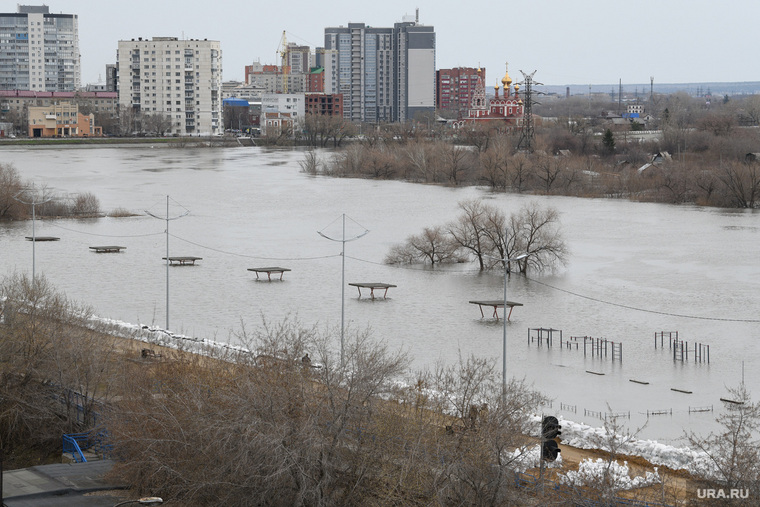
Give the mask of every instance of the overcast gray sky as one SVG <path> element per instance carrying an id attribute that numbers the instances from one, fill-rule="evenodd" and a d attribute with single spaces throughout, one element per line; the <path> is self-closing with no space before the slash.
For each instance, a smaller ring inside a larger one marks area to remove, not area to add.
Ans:
<path id="1" fill-rule="evenodd" d="M 92 83 L 103 77 L 105 64 L 115 62 L 118 41 L 140 37 L 167 36 L 219 40 L 223 50 L 223 80 L 243 80 L 245 66 L 256 60 L 268 65 L 278 62 L 276 53 L 284 30 L 289 41 L 314 47 L 323 45 L 324 27 L 359 22 L 372 26 L 389 27 L 419 9 L 420 23 L 434 26 L 437 39 L 436 68 L 486 66 L 489 87 L 503 75 L 507 61 L 512 79 L 519 81 L 521 69 L 527 73 L 536 70 L 535 80 L 548 85 L 585 84 L 648 83 L 652 75 L 657 83 L 760 81 L 755 55 L 760 36 L 755 24 L 760 17 L 760 3 L 756 0 L 729 0 L 722 2 L 699 0 L 568 0 L 476 1 L 424 0 L 407 1 L 321 0 L 46 0 L 51 12 L 78 13 L 83 83 Z M 15 12 L 17 3 L 39 5 L 30 1 L 3 1 L 3 12 Z"/>

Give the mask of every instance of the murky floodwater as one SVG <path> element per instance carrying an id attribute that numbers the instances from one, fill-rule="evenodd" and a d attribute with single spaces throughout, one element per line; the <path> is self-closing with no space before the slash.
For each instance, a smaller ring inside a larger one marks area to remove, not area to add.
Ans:
<path id="1" fill-rule="evenodd" d="M 525 304 L 515 310 L 507 328 L 509 374 L 525 378 L 553 398 L 553 413 L 600 426 L 599 413 L 632 414 L 622 420 L 632 431 L 649 421 L 640 436 L 668 440 L 681 436 L 684 427 L 707 432 L 721 407 L 720 397 L 742 380 L 742 364 L 747 386 L 760 397 L 760 323 L 760 294 L 760 213 L 602 200 L 491 194 L 480 188 L 453 189 L 404 183 L 310 177 L 300 172 L 301 151 L 254 148 L 184 150 L 141 147 L 127 148 L 1 149 L 0 161 L 13 163 L 24 178 L 62 193 L 86 191 L 97 195 L 105 211 L 120 207 L 140 213 L 141 217 L 37 222 L 36 235 L 61 237 L 60 241 L 35 245 L 36 269 L 72 299 L 91 305 L 98 315 L 131 322 L 164 326 L 166 319 L 166 221 L 144 214 L 145 210 L 164 218 L 169 195 L 169 255 L 203 257 L 196 266 L 169 268 L 169 327 L 176 332 L 228 341 L 231 331 L 297 315 L 304 324 L 339 325 L 341 312 L 341 244 L 318 235 L 342 238 L 342 214 L 348 216 L 346 238 L 370 229 L 365 237 L 346 243 L 345 282 L 379 281 L 395 284 L 385 300 L 358 299 L 355 287 L 346 287 L 345 316 L 348 326 L 371 329 L 374 338 L 409 350 L 419 368 L 471 354 L 493 357 L 501 364 L 502 324 L 481 316 L 471 299 L 502 299 L 502 272 L 480 274 L 473 266 L 459 265 L 436 270 L 383 265 L 388 248 L 427 226 L 443 224 L 458 215 L 457 201 L 481 195 L 510 213 L 532 200 L 557 208 L 571 253 L 568 264 L 556 273 L 509 279 L 508 298 Z M 560 328 L 564 336 L 593 336 L 622 343 L 622 361 L 584 355 L 583 350 L 529 344 L 528 328 Z M 0 274 L 32 270 L 31 222 L 0 224 Z M 653 348 L 657 331 L 678 331 L 681 339 L 710 346 L 710 363 L 674 362 L 669 348 Z M 291 268 L 282 282 L 261 282 L 246 268 L 273 265 Z M 113 244 L 127 247 L 121 254 L 95 254 L 88 246 Z M 693 412 L 712 405 L 716 412 Z M 647 411 L 669 412 L 647 418 Z"/>

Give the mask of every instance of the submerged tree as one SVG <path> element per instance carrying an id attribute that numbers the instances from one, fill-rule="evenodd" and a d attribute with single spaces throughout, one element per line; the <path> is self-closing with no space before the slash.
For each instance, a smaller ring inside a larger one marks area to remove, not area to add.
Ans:
<path id="1" fill-rule="evenodd" d="M 480 199 L 461 201 L 458 205 L 462 211 L 459 217 L 445 227 L 425 228 L 423 234 L 409 237 L 405 243 L 393 247 L 386 258 L 386 263 L 410 263 L 424 261 L 433 264 L 445 262 L 460 262 L 468 257 L 475 259 L 481 270 L 504 266 L 505 260 L 528 254 L 527 258 L 522 259 L 516 263 L 518 270 L 523 273 L 530 269 L 539 271 L 551 269 L 558 264 L 564 264 L 568 251 L 560 230 L 558 212 L 552 208 L 544 208 L 534 203 L 525 206 L 508 217 L 504 212 L 495 206 Z M 513 268 L 510 263 L 506 270 Z"/>

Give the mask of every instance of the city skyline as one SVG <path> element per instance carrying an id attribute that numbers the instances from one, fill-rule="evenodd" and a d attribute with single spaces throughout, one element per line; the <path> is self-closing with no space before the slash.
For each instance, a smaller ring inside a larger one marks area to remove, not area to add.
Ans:
<path id="1" fill-rule="evenodd" d="M 294 0 L 287 5 L 234 0 L 212 3 L 189 0 L 181 4 L 140 0 L 105 4 L 91 0 L 48 0 L 51 13 L 73 13 L 79 16 L 83 84 L 105 79 L 105 64 L 115 62 L 117 41 L 158 36 L 220 40 L 223 56 L 223 80 L 244 80 L 244 66 L 256 61 L 272 64 L 278 62 L 277 52 L 283 30 L 290 41 L 314 47 L 324 45 L 324 28 L 358 22 L 373 26 L 391 26 L 419 8 L 420 24 L 434 26 L 437 35 L 436 68 L 484 66 L 493 80 L 502 75 L 507 60 L 510 73 L 517 82 L 521 70 L 529 73 L 537 69 L 536 79 L 548 85 L 630 83 L 648 83 L 651 76 L 658 83 L 758 81 L 758 73 L 744 61 L 743 48 L 752 47 L 759 37 L 751 24 L 760 12 L 760 4 L 746 0 L 733 1 L 730 8 L 717 8 L 714 2 L 677 0 L 662 2 L 647 0 L 629 4 L 599 0 L 548 0 L 522 9 L 523 4 L 487 1 L 470 8 L 428 0 L 405 2 L 394 0 L 368 4 L 339 0 L 326 4 Z M 16 2 L 5 2 L 4 12 L 16 12 Z"/>

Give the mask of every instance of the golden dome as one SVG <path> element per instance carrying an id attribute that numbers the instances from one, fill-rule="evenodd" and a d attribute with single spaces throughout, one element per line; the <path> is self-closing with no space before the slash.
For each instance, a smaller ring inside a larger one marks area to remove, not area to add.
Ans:
<path id="1" fill-rule="evenodd" d="M 511 85 L 512 81 L 508 73 L 508 64 L 507 66 L 507 71 L 505 72 L 505 76 L 503 77 L 501 81 L 505 88 L 507 88 Z"/>
<path id="2" fill-rule="evenodd" d="M 520 87 L 520 85 L 519 84 L 515 84 L 514 88 L 516 93 L 519 91 Z"/>
<path id="3" fill-rule="evenodd" d="M 499 88 L 499 86 L 498 81 L 497 83 L 494 87 L 495 90 L 498 90 Z"/>

